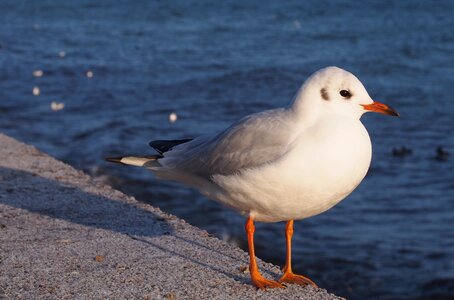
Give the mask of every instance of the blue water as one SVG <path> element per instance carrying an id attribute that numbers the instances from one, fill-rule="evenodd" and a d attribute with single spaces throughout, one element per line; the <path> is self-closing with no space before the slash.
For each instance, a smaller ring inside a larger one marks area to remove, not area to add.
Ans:
<path id="1" fill-rule="evenodd" d="M 146 143 L 153 139 L 182 138 L 219 130 L 247 114 L 288 104 L 301 83 L 312 72 L 329 64 L 349 69 L 362 80 L 372 97 L 395 107 L 403 115 L 400 119 L 370 114 L 362 118 L 372 137 L 374 155 L 370 173 L 354 193 L 327 213 L 295 224 L 294 269 L 308 275 L 322 287 L 351 299 L 454 299 L 454 96 L 454 32 L 454 1 L 370 1 L 366 3 L 350 0 L 336 1 L 276 1 L 271 3 L 260 1 L 181 1 L 163 2 L 141 1 L 19 1 L 1 0 L 0 5 L 0 130 L 34 145 L 128 193 L 133 194 L 140 200 L 155 205 L 242 247 L 246 246 L 242 217 L 177 184 L 159 181 L 143 170 L 104 163 L 103 156 L 125 153 L 151 153 Z M 284 264 L 284 224 L 258 224 L 256 241 L 258 256 L 268 261 Z M 392 156 L 392 149 L 401 146 L 411 147 L 413 154 L 404 157 Z M 434 159 L 438 145 L 452 154 L 444 162 Z M 52 112 L 49 104 L 54 101 L 65 103 L 65 109 Z M 171 111 L 179 115 L 176 123 L 167 122 Z M 32 77 L 33 70 L 43 70 L 43 77 Z M 33 86 L 39 86 L 40 96 L 32 95 Z M 86 78 L 86 71 L 93 71 L 94 77 Z M 61 50 L 67 55 L 59 58 Z"/>

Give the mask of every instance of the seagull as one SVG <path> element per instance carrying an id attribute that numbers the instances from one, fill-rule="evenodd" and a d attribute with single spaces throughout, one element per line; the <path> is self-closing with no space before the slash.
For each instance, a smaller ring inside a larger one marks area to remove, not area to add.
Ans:
<path id="1" fill-rule="evenodd" d="M 286 283 L 317 286 L 312 280 L 305 276 L 293 273 L 291 261 L 291 246 L 294 220 L 301 220 L 321 213 L 331 208 L 349 195 L 363 180 L 371 164 L 372 150 L 370 137 L 360 118 L 365 112 L 374 112 L 394 116 L 399 116 L 396 110 L 387 105 L 372 100 L 362 83 L 354 74 L 337 67 L 326 67 L 312 74 L 299 89 L 293 101 L 289 106 L 248 115 L 221 132 L 192 138 L 175 140 L 154 140 L 149 145 L 157 151 L 157 155 L 110 157 L 106 161 L 148 168 L 159 178 L 180 182 L 199 191 L 205 196 L 229 207 L 246 217 L 246 229 L 250 259 L 249 268 L 252 283 L 258 288 L 281 288 Z M 286 222 L 286 261 L 281 278 L 277 281 L 267 279 L 261 275 L 255 257 L 254 242 L 255 222 Z"/>

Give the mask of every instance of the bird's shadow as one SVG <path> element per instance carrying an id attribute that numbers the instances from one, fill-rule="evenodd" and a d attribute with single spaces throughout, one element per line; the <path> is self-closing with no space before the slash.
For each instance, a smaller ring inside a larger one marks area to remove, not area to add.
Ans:
<path id="1" fill-rule="evenodd" d="M 130 203 L 116 199 L 115 193 L 119 193 L 112 190 L 112 198 L 102 196 L 90 191 L 85 191 L 78 187 L 64 181 L 51 179 L 29 172 L 4 167 L 0 167 L 0 203 L 6 205 L 26 210 L 30 212 L 82 225 L 111 231 L 127 235 L 134 240 L 139 241 L 168 253 L 223 274 L 242 283 L 250 282 L 245 276 L 240 276 L 223 270 L 214 264 L 196 259 L 188 252 L 180 251 L 174 247 L 166 247 L 153 241 L 153 237 L 164 235 L 171 235 L 183 242 L 204 248 L 207 253 L 211 252 L 215 255 L 224 255 L 232 259 L 232 256 L 210 248 L 180 235 L 169 219 L 149 210 L 142 209 L 140 204 Z"/>

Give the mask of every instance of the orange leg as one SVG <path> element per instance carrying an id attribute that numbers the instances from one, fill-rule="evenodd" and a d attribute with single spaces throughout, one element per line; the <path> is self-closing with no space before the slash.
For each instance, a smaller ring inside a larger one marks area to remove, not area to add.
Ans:
<path id="1" fill-rule="evenodd" d="M 301 275 L 297 275 L 292 272 L 291 261 L 291 242 L 293 234 L 293 220 L 289 220 L 286 225 L 286 244 L 287 248 L 286 263 L 283 270 L 284 272 L 283 276 L 279 280 L 279 282 L 292 283 L 300 284 L 305 285 L 309 284 L 317 288 L 317 286 L 312 280 L 306 277 Z"/>
<path id="2" fill-rule="evenodd" d="M 248 217 L 245 228 L 247 233 L 250 259 L 250 263 L 249 267 L 251 279 L 253 283 L 256 287 L 261 289 L 268 288 L 280 288 L 285 287 L 277 281 L 269 280 L 265 279 L 260 273 L 258 267 L 255 256 L 254 243 L 254 236 L 255 228 L 252 217 Z"/>

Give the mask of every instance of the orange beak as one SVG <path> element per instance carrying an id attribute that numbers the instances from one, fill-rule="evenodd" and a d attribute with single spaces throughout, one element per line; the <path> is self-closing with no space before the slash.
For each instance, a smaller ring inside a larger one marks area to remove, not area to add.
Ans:
<path id="1" fill-rule="evenodd" d="M 378 102 L 375 101 L 371 104 L 361 105 L 363 106 L 365 110 L 379 113 L 388 115 L 395 116 L 399 117 L 400 116 L 398 112 L 396 110 L 389 106 L 385 104 Z"/>

